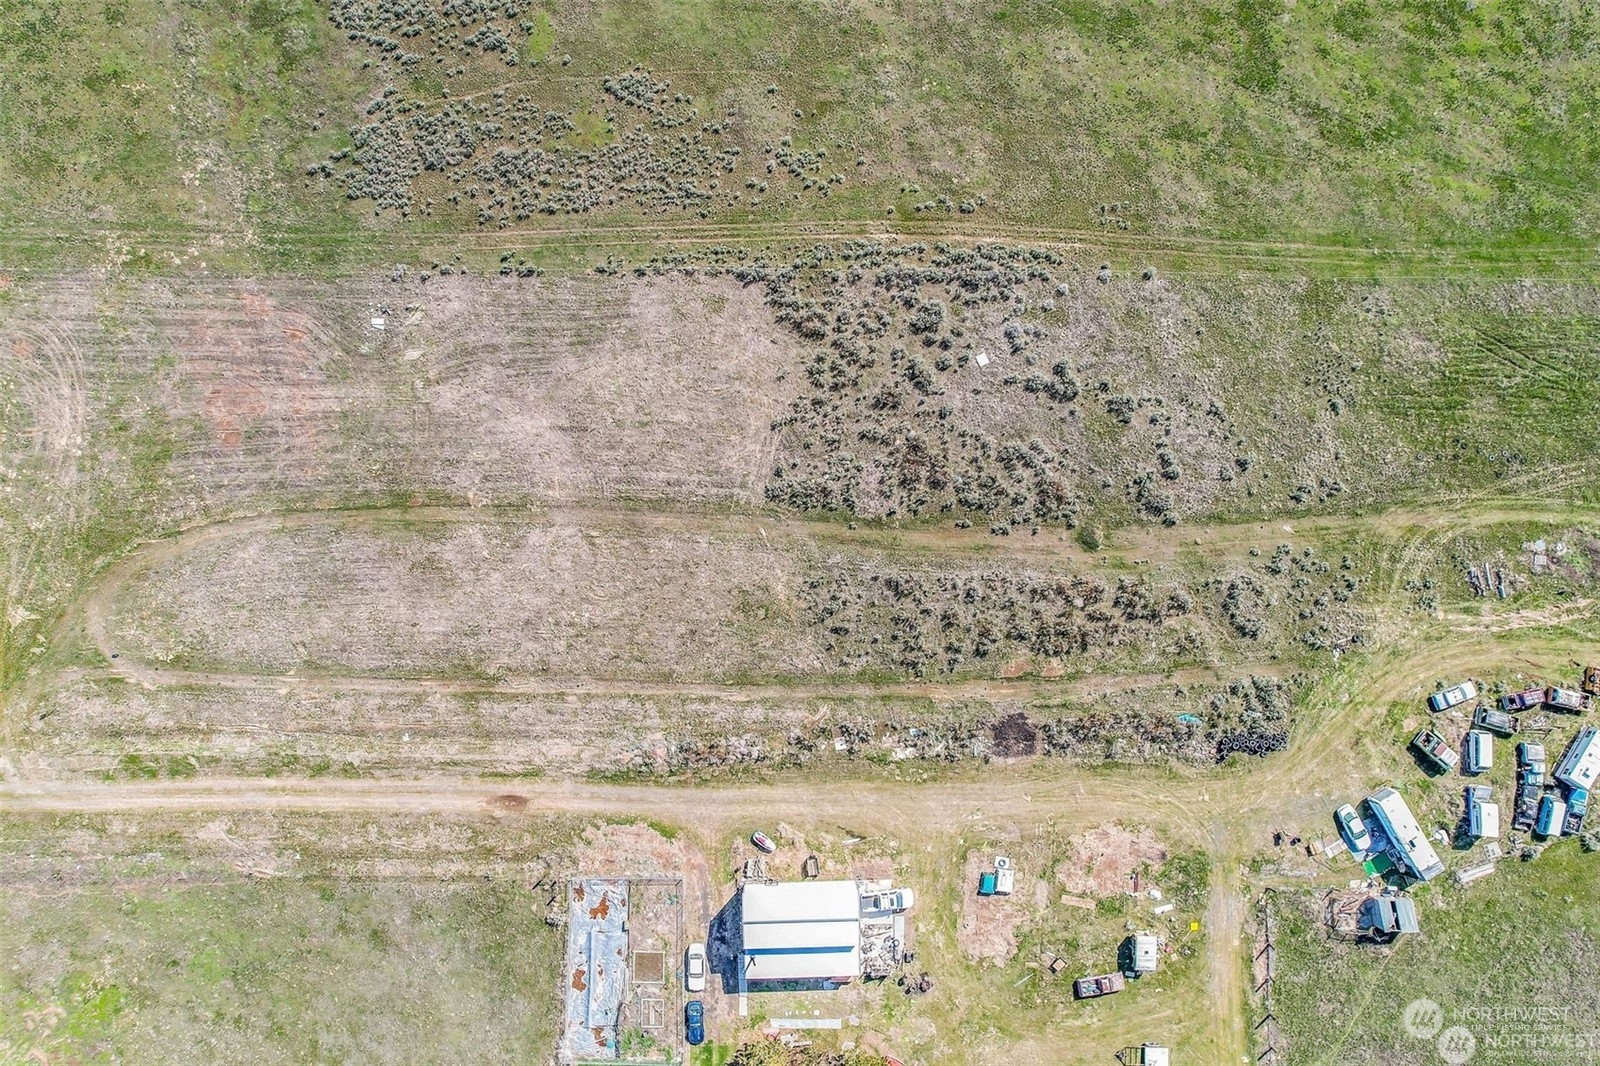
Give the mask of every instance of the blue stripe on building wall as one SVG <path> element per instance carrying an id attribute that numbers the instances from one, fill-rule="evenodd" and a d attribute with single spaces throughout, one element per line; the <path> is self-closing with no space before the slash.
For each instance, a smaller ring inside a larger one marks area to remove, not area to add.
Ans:
<path id="1" fill-rule="evenodd" d="M 832 947 L 833 946 L 814 947 L 770 948 L 745 949 L 744 954 L 750 956 L 773 955 L 804 955 L 849 953 L 855 950 L 855 945 Z"/>

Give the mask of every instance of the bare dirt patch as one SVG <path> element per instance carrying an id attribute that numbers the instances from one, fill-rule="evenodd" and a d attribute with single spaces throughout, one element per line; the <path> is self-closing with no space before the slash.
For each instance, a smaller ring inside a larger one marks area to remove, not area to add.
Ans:
<path id="1" fill-rule="evenodd" d="M 638 878 L 656 876 L 677 876 L 687 865 L 685 845 L 680 839 L 669 840 L 655 829 L 643 824 L 599 824 L 586 828 L 575 851 L 576 876 L 582 878 Z"/>
<path id="2" fill-rule="evenodd" d="M 1057 865 L 1055 875 L 1057 881 L 1067 893 L 1105 898 L 1132 889 L 1131 875 L 1133 871 L 1157 867 L 1166 860 L 1168 853 L 1151 830 L 1145 827 L 1131 828 L 1115 824 L 1105 824 L 1074 837 L 1069 842 L 1069 857 Z"/>
<path id="3" fill-rule="evenodd" d="M 999 964 L 1010 960 L 1018 950 L 1017 931 L 1034 913 L 1031 903 L 1035 895 L 1031 877 L 1019 870 L 1016 879 L 1016 890 L 1012 895 L 980 897 L 975 893 L 981 874 L 992 868 L 992 850 L 970 850 L 963 866 L 961 889 L 961 911 L 957 934 L 958 945 L 970 961 L 984 960 Z"/>
<path id="4" fill-rule="evenodd" d="M 399 515 L 393 520 L 349 519 L 296 530 L 264 531 L 218 541 L 149 571 L 113 608 L 107 635 L 124 654 L 188 668 L 278 675 L 299 671 L 385 676 L 511 676 L 699 678 L 812 672 L 820 663 L 820 651 L 785 624 L 785 604 L 807 563 L 805 550 L 782 551 L 756 536 L 596 527 L 563 520 L 414 523 Z"/>
<path id="5" fill-rule="evenodd" d="M 794 396 L 799 360 L 794 340 L 774 327 L 759 298 L 728 278 L 524 279 L 457 276 L 395 285 L 373 277 L 331 286 L 284 278 L 244 282 L 191 278 L 129 283 L 69 276 L 35 285 L 36 308 L 0 321 L 0 342 L 13 364 L 55 365 L 46 354 L 116 352 L 83 381 L 59 380 L 78 389 L 77 418 L 117 425 L 117 434 L 160 434 L 184 513 L 212 504 L 266 504 L 285 492 L 347 497 L 397 491 L 499 501 L 625 492 L 674 497 L 760 500 L 774 443 L 771 422 Z M 103 459 L 126 467 L 132 441 L 116 440 Z M 53 399 L 32 406 L 51 415 Z"/>

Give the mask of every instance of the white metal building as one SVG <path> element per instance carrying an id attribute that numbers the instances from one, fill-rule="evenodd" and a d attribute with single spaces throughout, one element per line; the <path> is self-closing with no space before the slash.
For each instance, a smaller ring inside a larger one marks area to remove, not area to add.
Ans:
<path id="1" fill-rule="evenodd" d="M 1580 730 L 1566 750 L 1556 768 L 1554 778 L 1572 788 L 1593 789 L 1600 774 L 1600 730 L 1593 726 L 1587 726 Z"/>
<path id="2" fill-rule="evenodd" d="M 742 966 L 746 981 L 852 981 L 861 974 L 861 889 L 856 881 L 812 881 L 775 884 L 747 883 L 742 890 Z"/>
<path id="3" fill-rule="evenodd" d="M 1428 881 L 1444 873 L 1444 867 L 1435 850 L 1427 839 L 1405 801 L 1395 789 L 1386 787 L 1368 797 L 1367 804 L 1389 840 L 1390 846 L 1405 865 L 1417 877 L 1423 881 Z"/>
<path id="4" fill-rule="evenodd" d="M 1155 972 L 1158 966 L 1159 950 L 1159 942 L 1157 937 L 1150 933 L 1139 933 L 1132 938 L 1132 949 L 1133 971 L 1137 976 Z"/>

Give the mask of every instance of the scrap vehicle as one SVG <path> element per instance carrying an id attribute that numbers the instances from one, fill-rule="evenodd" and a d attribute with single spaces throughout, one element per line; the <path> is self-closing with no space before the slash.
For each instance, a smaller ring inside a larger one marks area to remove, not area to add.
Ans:
<path id="1" fill-rule="evenodd" d="M 1458 706 L 1476 697 L 1478 693 L 1477 685 L 1472 680 L 1467 680 L 1432 694 L 1427 699 L 1431 711 L 1440 712 Z"/>
<path id="2" fill-rule="evenodd" d="M 1532 783 L 1536 783 L 1542 787 L 1545 775 L 1547 771 L 1545 750 L 1542 743 L 1525 741 L 1517 745 L 1517 755 L 1519 774 Z"/>
<path id="3" fill-rule="evenodd" d="M 1422 729 L 1412 739 L 1411 746 L 1417 750 L 1424 760 L 1442 772 L 1449 772 L 1455 769 L 1459 761 L 1457 753 L 1451 749 L 1441 736 L 1427 729 Z"/>
<path id="4" fill-rule="evenodd" d="M 1544 792 L 1546 767 L 1544 746 L 1540 743 L 1524 741 L 1517 745 L 1518 777 L 1513 812 L 1513 828 L 1520 832 L 1531 832 L 1535 825 L 1539 804 Z"/>
<path id="5" fill-rule="evenodd" d="M 1583 788 L 1573 788 L 1567 794 L 1567 808 L 1561 835 L 1576 836 L 1582 832 L 1583 823 L 1587 810 L 1588 790 Z"/>
<path id="6" fill-rule="evenodd" d="M 1509 738 L 1519 730 L 1520 720 L 1502 710 L 1496 710 L 1485 704 L 1479 704 L 1474 712 L 1473 723 L 1474 727 L 1487 730 L 1500 736 Z"/>
<path id="7" fill-rule="evenodd" d="M 1078 999 L 1090 999 L 1123 991 L 1126 987 L 1126 979 L 1121 972 L 1088 976 L 1075 980 L 1074 985 L 1074 996 Z"/>
<path id="8" fill-rule="evenodd" d="M 1475 729 L 1467 733 L 1465 753 L 1464 771 L 1470 774 L 1475 774 L 1485 772 L 1493 768 L 1493 736 L 1488 732 Z"/>
<path id="9" fill-rule="evenodd" d="M 1593 697 L 1574 690 L 1551 686 L 1545 690 L 1544 704 L 1553 709 L 1570 713 L 1581 713 L 1591 709 L 1593 702 Z"/>
<path id="10" fill-rule="evenodd" d="M 1545 697 L 1545 690 L 1541 686 L 1503 695 L 1499 700 L 1500 709 L 1505 712 L 1538 709 L 1543 705 Z"/>
<path id="11" fill-rule="evenodd" d="M 1553 794 L 1547 794 L 1542 799 L 1539 808 L 1534 830 L 1537 834 L 1548 837 L 1558 837 L 1562 834 L 1566 820 L 1567 808 L 1565 801 Z"/>
<path id="12" fill-rule="evenodd" d="M 1474 838 L 1497 838 L 1499 834 L 1499 806 L 1492 802 L 1492 789 L 1488 786 L 1469 786 L 1466 791 L 1467 833 Z"/>

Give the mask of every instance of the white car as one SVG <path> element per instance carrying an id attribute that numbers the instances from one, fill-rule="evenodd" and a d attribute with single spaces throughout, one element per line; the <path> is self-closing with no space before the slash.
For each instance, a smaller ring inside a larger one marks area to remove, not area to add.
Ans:
<path id="1" fill-rule="evenodd" d="M 1465 703 L 1478 695 L 1478 690 L 1474 681 L 1468 680 L 1430 695 L 1427 701 L 1431 711 L 1440 712 Z"/>
<path id="2" fill-rule="evenodd" d="M 1353 853 L 1358 856 L 1365 856 L 1372 848 L 1372 839 L 1369 832 L 1352 805 L 1346 804 L 1336 810 L 1335 816 L 1340 832 Z"/>
<path id="3" fill-rule="evenodd" d="M 687 992 L 697 993 L 705 990 L 707 978 L 707 962 L 706 947 L 704 943 L 694 943 L 688 947 L 685 959 L 684 982 Z"/>

